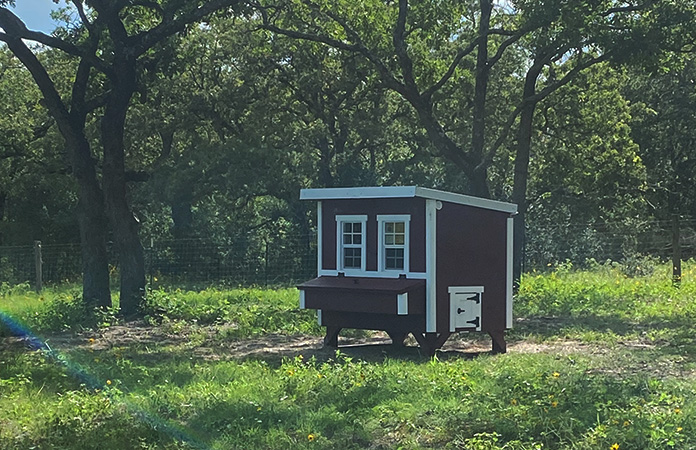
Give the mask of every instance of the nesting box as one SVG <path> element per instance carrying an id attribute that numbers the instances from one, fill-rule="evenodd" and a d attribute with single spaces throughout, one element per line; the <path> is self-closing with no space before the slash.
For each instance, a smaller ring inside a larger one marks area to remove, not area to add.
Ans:
<path id="1" fill-rule="evenodd" d="M 374 187 L 302 189 L 300 199 L 317 201 L 318 257 L 318 277 L 299 285 L 301 309 L 317 309 L 319 324 L 326 327 L 325 345 L 337 347 L 339 334 L 343 327 L 386 331 L 395 344 L 402 344 L 408 333 L 412 333 L 426 354 L 432 354 L 441 347 L 452 333 L 463 331 L 487 332 L 493 340 L 493 352 L 506 352 L 504 331 L 512 327 L 512 262 L 513 216 L 517 211 L 517 205 L 421 187 Z"/>

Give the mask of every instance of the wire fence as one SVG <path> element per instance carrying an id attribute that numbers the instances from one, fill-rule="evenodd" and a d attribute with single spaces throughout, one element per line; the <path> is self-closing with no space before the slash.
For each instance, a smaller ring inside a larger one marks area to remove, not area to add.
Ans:
<path id="1" fill-rule="evenodd" d="M 680 218 L 676 231 L 672 220 L 661 220 L 614 222 L 607 222 L 591 224 L 562 224 L 539 227 L 530 227 L 527 231 L 527 241 L 525 246 L 524 265 L 525 271 L 542 270 L 550 264 L 568 261 L 579 267 L 589 266 L 596 262 L 614 261 L 623 262 L 645 257 L 666 261 L 672 258 L 675 248 L 673 243 L 677 242 L 683 260 L 696 257 L 696 218 Z"/>
<path id="2" fill-rule="evenodd" d="M 316 235 L 294 236 L 271 236 L 261 234 L 244 236 L 231 242 L 220 243 L 204 239 L 166 240 L 145 242 L 145 261 L 148 280 L 151 285 L 221 284 L 233 286 L 268 286 L 291 285 L 312 278 L 316 272 Z M 674 236 L 671 221 L 651 221 L 638 224 L 591 224 L 564 226 L 529 227 L 525 249 L 524 271 L 545 270 L 556 263 L 570 261 L 576 267 L 609 261 L 624 262 L 641 256 L 666 261 L 672 257 Z M 24 283 L 35 285 L 79 282 L 81 278 L 81 254 L 79 244 L 45 244 L 38 246 L 0 246 L 0 284 L 14 285 Z M 696 258 L 696 219 L 682 219 L 679 228 L 682 259 Z M 110 269 L 115 278 L 118 274 L 118 258 L 114 249 L 109 248 Z"/>
<path id="3" fill-rule="evenodd" d="M 220 284 L 235 286 L 267 286 L 290 285 L 309 279 L 316 273 L 316 244 L 314 235 L 296 238 L 266 239 L 253 237 L 241 239 L 232 243 L 217 243 L 202 239 L 151 241 L 144 248 L 146 275 L 151 285 Z M 37 245 L 32 246 L 0 246 L 0 284 L 14 285 L 28 283 L 34 285 L 79 282 L 82 275 L 81 250 L 79 244 Z M 108 245 L 108 255 L 110 272 L 113 277 L 118 277 L 118 256 L 113 245 Z"/>

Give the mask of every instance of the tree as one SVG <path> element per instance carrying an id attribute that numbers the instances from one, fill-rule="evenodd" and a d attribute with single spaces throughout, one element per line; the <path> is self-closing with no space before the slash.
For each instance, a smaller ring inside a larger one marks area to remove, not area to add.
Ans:
<path id="1" fill-rule="evenodd" d="M 108 275 L 106 263 L 106 216 L 110 221 L 120 261 L 120 304 L 122 313 L 128 315 L 137 312 L 144 294 L 145 280 L 143 251 L 138 234 L 138 221 L 130 209 L 127 198 L 127 177 L 124 135 L 127 114 L 132 97 L 141 87 L 138 78 L 149 62 L 158 59 L 157 47 L 169 38 L 214 12 L 237 5 L 238 0 L 182 1 L 139 4 L 110 0 L 95 0 L 87 3 L 76 0 L 72 3 L 80 18 L 79 28 L 71 30 L 62 38 L 29 30 L 7 7 L 0 8 L 0 38 L 31 73 L 70 150 L 72 170 L 80 187 L 79 216 L 84 269 L 84 300 L 95 299 L 97 305 L 109 304 Z M 24 41 L 34 41 L 44 46 L 56 49 L 74 57 L 77 61 L 71 93 L 63 98 L 43 64 Z M 84 132 L 87 115 L 97 112 L 100 116 L 101 180 L 97 176 L 96 160 Z"/>
<path id="2" fill-rule="evenodd" d="M 549 261 L 568 259 L 580 265 L 590 258 L 620 258 L 630 251 L 636 251 L 614 236 L 635 236 L 635 220 L 645 215 L 646 168 L 638 153 L 638 145 L 631 139 L 631 109 L 629 101 L 622 96 L 621 91 L 628 78 L 622 71 L 615 70 L 607 62 L 594 66 L 579 74 L 573 83 L 560 88 L 539 105 L 534 126 L 534 156 L 530 161 L 530 174 L 528 192 L 528 231 L 527 260 L 534 268 Z"/>
<path id="3" fill-rule="evenodd" d="M 414 108 L 434 147 L 446 158 L 464 172 L 469 180 L 468 193 L 489 197 L 488 171 L 501 147 L 509 142 L 510 131 L 517 125 L 516 148 L 512 200 L 518 204 L 520 213 L 515 220 L 515 278 L 519 279 L 521 271 L 528 175 L 534 114 L 538 103 L 589 67 L 619 54 L 624 58 L 632 53 L 657 51 L 664 40 L 667 18 L 686 24 L 686 15 L 676 15 L 673 10 L 680 2 L 668 0 L 630 4 L 621 1 L 565 0 L 542 3 L 523 0 L 496 6 L 489 0 L 480 0 L 477 4 L 441 1 L 419 2 L 371 2 L 360 5 L 359 12 L 345 4 L 290 0 L 283 2 L 271 2 L 260 5 L 267 29 L 291 37 L 322 43 L 344 51 L 359 54 L 372 64 L 386 86 L 397 92 Z M 493 116 L 489 96 L 491 76 L 507 55 L 516 51 L 527 54 L 524 77 L 519 77 L 520 70 L 512 70 L 508 75 L 519 79 L 520 95 L 505 119 L 490 123 Z M 458 134 L 438 107 L 445 87 L 456 82 L 460 87 L 459 94 L 470 101 L 470 148 L 466 148 Z"/>
<path id="4" fill-rule="evenodd" d="M 631 129 L 633 137 L 640 146 L 640 154 L 646 165 L 648 177 L 648 199 L 652 209 L 651 213 L 659 220 L 672 222 L 673 280 L 678 284 L 681 278 L 681 255 L 680 232 L 682 216 L 693 216 L 696 211 L 696 185 L 693 181 L 693 175 L 696 170 L 696 159 L 694 152 L 696 145 L 696 53 L 682 55 L 679 59 L 649 74 L 635 68 L 631 72 L 631 81 L 624 86 L 625 95 L 634 102 L 634 111 Z"/>

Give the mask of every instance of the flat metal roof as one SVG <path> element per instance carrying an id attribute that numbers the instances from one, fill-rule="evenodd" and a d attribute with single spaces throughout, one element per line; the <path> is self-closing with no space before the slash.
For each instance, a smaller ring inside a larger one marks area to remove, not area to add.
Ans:
<path id="1" fill-rule="evenodd" d="M 387 187 L 357 187 L 302 189 L 299 194 L 301 200 L 357 199 L 366 198 L 376 199 L 393 198 L 412 198 L 417 197 L 442 201 L 470 206 L 513 214 L 517 214 L 517 205 L 515 204 L 450 192 L 415 186 L 389 186 Z"/>

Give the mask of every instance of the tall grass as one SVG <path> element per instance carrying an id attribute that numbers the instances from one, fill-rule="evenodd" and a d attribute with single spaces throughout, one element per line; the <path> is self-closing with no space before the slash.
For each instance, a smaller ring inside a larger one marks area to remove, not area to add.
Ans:
<path id="1" fill-rule="evenodd" d="M 649 270 L 650 275 L 636 277 L 627 275 L 624 267 L 617 264 L 598 265 L 593 271 L 575 271 L 567 264 L 558 265 L 549 273 L 532 273 L 524 275 L 515 307 L 515 313 L 525 316 L 534 315 L 581 316 L 585 315 L 612 316 L 632 320 L 657 319 L 672 319 L 696 314 L 696 262 L 689 261 L 684 264 L 683 279 L 677 288 L 671 283 L 670 265 L 659 265 Z"/>

